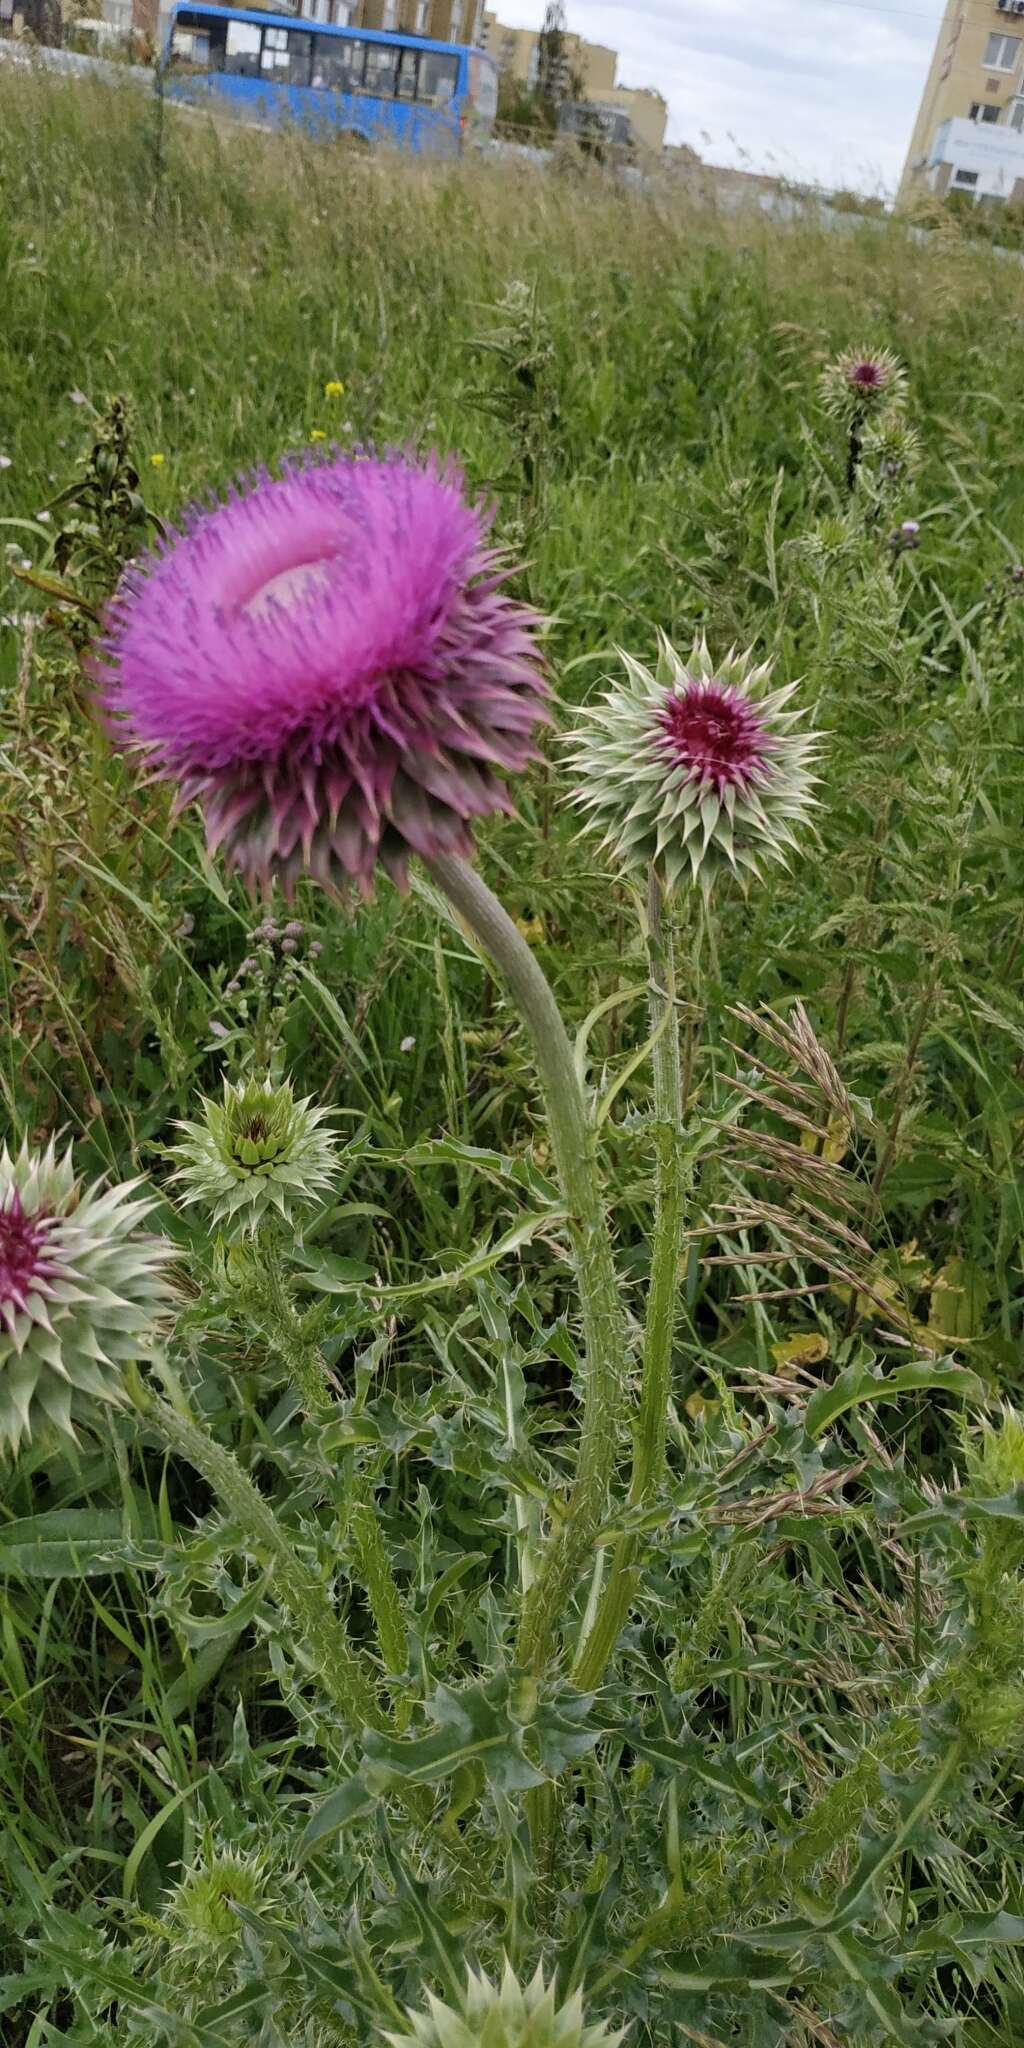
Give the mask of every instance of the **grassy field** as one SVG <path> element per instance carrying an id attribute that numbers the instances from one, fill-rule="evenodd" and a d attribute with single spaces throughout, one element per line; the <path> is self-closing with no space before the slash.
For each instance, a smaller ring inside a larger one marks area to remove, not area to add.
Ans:
<path id="1" fill-rule="evenodd" d="M 279 1596 L 282 1570 L 221 1487 L 132 1408 L 99 1410 L 70 1446 L 39 1433 L 0 1469 L 0 1901 L 0 2039 L 19 2047 L 161 2040 L 188 2048 L 371 2043 L 431 1986 L 450 1996 L 464 1963 L 546 1969 L 631 2042 L 738 2048 L 1006 2047 L 1024 2038 L 1021 1322 L 1024 1098 L 1022 706 L 1024 475 L 1017 382 L 1024 273 L 945 227 L 922 243 L 892 224 L 721 218 L 669 189 L 640 197 L 586 171 L 414 166 L 181 121 L 132 93 L 0 72 L 0 938 L 4 993 L 0 1103 L 9 1143 L 71 1137 L 81 1172 L 150 1180 L 178 1255 L 178 1316 L 165 1385 L 256 1488 L 346 1625 L 391 1718 L 360 1744 Z M 513 1653 L 521 1538 L 564 1512 L 583 1371 L 565 1236 L 541 1209 L 553 1158 L 527 1040 L 500 986 L 423 880 L 353 913 L 301 886 L 295 952 L 251 935 L 263 917 L 93 721 L 79 663 L 84 612 L 47 604 L 47 576 L 94 595 L 143 530 L 112 521 L 55 547 L 113 397 L 127 399 L 138 492 L 158 519 L 313 440 L 454 450 L 520 561 L 514 588 L 546 613 L 557 724 L 509 819 L 479 833 L 481 867 L 536 950 L 574 1033 L 584 1020 L 622 1298 L 635 1336 L 647 1295 L 656 1150 L 636 906 L 568 805 L 558 734 L 626 650 L 653 660 L 657 634 L 772 655 L 825 735 L 817 833 L 763 884 L 676 903 L 687 1118 L 667 1477 L 647 1517 L 627 1524 L 628 1414 L 603 1538 L 632 1543 L 629 1613 L 598 1685 L 571 1682 L 585 1585 L 558 1619 L 566 1654 L 525 1680 Z M 337 1112 L 345 1175 L 288 1259 L 286 1308 L 331 1377 L 331 1411 L 305 1420 L 279 1334 L 232 1283 L 231 1257 L 168 1185 L 173 1128 L 229 1075 L 267 1067 Z M 904 364 L 919 455 L 846 489 L 847 441 L 818 398 L 822 366 L 847 347 L 891 348 Z M 840 1114 L 787 1034 L 800 1001 L 851 1098 Z"/>

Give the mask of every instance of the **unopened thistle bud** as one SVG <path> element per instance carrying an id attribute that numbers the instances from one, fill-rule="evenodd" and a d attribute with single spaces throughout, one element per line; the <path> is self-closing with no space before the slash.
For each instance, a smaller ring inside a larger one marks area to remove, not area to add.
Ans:
<path id="1" fill-rule="evenodd" d="M 458 2006 L 449 2005 L 430 1994 L 425 2011 L 408 2015 L 409 2032 L 384 2036 L 395 2048 L 613 2048 L 624 2039 L 624 2031 L 584 2022 L 580 1993 L 557 2006 L 553 1984 L 546 1985 L 539 1969 L 526 1988 L 522 1988 L 507 1963 L 499 1987 L 470 1971 L 465 1991 Z"/>
<path id="2" fill-rule="evenodd" d="M 179 1168 L 174 1176 L 183 1204 L 203 1204 L 216 1225 L 238 1236 L 252 1234 L 271 1216 L 291 1223 L 300 1209 L 314 1206 L 330 1189 L 339 1165 L 337 1139 L 325 1126 L 330 1112 L 311 1106 L 310 1097 L 296 1102 L 289 1082 L 276 1086 L 269 1080 L 246 1080 L 234 1085 L 225 1078 L 222 1103 L 204 1098 L 202 1122 L 181 1122 L 182 1141 L 172 1151 Z"/>
<path id="3" fill-rule="evenodd" d="M 798 684 L 771 689 L 772 665 L 733 650 L 716 664 L 702 638 L 685 662 L 662 636 L 656 671 L 623 653 L 624 675 L 583 718 L 570 740 L 570 764 L 578 782 L 572 797 L 624 871 L 642 878 L 653 864 L 670 888 L 684 878 L 699 881 L 706 891 L 723 870 L 740 877 L 759 874 L 765 861 L 782 861 L 815 805 L 813 764 L 820 744 L 816 733 L 798 730 L 804 711 L 788 708 Z"/>
<path id="4" fill-rule="evenodd" d="M 922 453 L 920 437 L 901 412 L 895 408 L 883 412 L 866 426 L 863 437 L 863 459 L 879 490 L 893 491 L 912 482 L 919 470 Z"/>
<path id="5" fill-rule="evenodd" d="M 123 1367 L 149 1356 L 157 1340 L 157 1322 L 169 1296 L 166 1270 L 173 1248 L 165 1241 L 139 1229 L 156 1205 L 135 1180 L 108 1188 L 83 1186 L 75 1177 L 70 1149 L 59 1159 L 52 1141 L 43 1153 L 0 1154 L 0 1448 L 14 1453 L 46 1424 L 70 1437 L 92 1402 L 120 1399 Z"/>

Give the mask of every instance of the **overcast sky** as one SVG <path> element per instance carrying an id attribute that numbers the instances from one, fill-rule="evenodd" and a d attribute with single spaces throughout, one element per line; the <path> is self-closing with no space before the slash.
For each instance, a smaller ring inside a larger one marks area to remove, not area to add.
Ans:
<path id="1" fill-rule="evenodd" d="M 565 0 L 569 29 L 620 51 L 619 83 L 656 86 L 670 102 L 669 140 L 690 143 L 709 161 L 742 165 L 834 186 L 892 190 L 900 174 L 943 7 L 939 0 L 741 0 Z M 545 0 L 491 0 L 499 17 L 513 25 L 540 26 Z"/>

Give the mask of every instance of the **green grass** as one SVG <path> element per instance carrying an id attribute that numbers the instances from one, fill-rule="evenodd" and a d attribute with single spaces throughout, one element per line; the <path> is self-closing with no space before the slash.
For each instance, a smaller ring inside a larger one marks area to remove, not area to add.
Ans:
<path id="1" fill-rule="evenodd" d="M 256 1559 L 186 1468 L 120 1415 L 60 1453 L 39 1442 L 1 1479 L 0 1557 L 9 1598 L 0 1623 L 0 1832 L 10 1892 L 0 1923 L 0 2037 L 17 2048 L 131 2039 L 345 2043 L 373 2039 L 367 1957 L 400 2003 L 443 1975 L 442 1951 L 555 1963 L 638 2042 L 1003 2048 L 1024 2036 L 1024 1985 L 1022 1904 L 1019 1469 L 971 1481 L 1005 1506 L 999 1522 L 952 1506 L 973 1426 L 951 1392 L 850 1407 L 819 1440 L 800 1419 L 808 1395 L 843 1371 L 947 1354 L 979 1375 L 989 1404 L 1022 1402 L 1022 599 L 1005 572 L 1024 550 L 1019 350 L 1024 274 L 947 228 L 921 244 L 895 225 L 729 218 L 583 176 L 467 164 L 426 168 L 164 116 L 133 93 L 0 71 L 0 516 L 0 537 L 44 567 L 62 516 L 36 517 L 76 475 L 110 394 L 129 397 L 141 492 L 158 517 L 319 435 L 454 450 L 529 559 L 518 586 L 546 611 L 560 726 L 625 647 L 648 658 L 658 631 L 772 652 L 828 732 L 818 844 L 748 897 L 723 891 L 707 924 L 680 906 L 691 1066 L 690 1221 L 744 1195 L 800 1207 L 795 1189 L 728 1141 L 758 1042 L 733 1005 L 805 1006 L 857 1102 L 857 1129 L 833 1135 L 871 1247 L 861 1263 L 892 1309 L 851 1304 L 828 1267 L 741 1258 L 786 1246 L 777 1222 L 686 1245 L 670 1431 L 673 1508 L 650 1533 L 638 1603 L 593 1721 L 553 1888 L 530 1867 L 519 1796 L 459 1753 L 425 1825 L 418 1780 L 384 1801 L 395 1850 L 363 1819 L 298 1866 L 297 1835 L 339 1779 L 342 1741 L 303 1675 Z M 228 996 L 257 916 L 202 855 L 200 836 L 95 731 L 78 667 L 35 593 L 0 565 L 0 647 L 1 1110 L 11 1140 L 67 1131 L 87 1171 L 144 1172 L 164 1194 L 171 1128 L 263 1032 L 298 1088 L 336 1104 L 351 1150 L 345 1179 L 311 1246 L 402 1287 L 462 1264 L 514 1223 L 527 1200 L 444 1145 L 487 1147 L 546 1172 L 551 1163 L 525 1039 L 468 943 L 420 889 L 349 914 L 309 893 L 297 910 L 321 943 L 258 1018 L 259 990 Z M 335 1586 L 360 1645 L 375 1641 L 351 1499 L 374 1500 L 412 1643 L 405 1701 L 414 1735 L 434 1686 L 472 1687 L 509 1656 L 515 1505 L 564 1484 L 572 1453 L 573 1306 L 562 1242 L 547 1232 L 455 1289 L 372 1319 L 346 1297 L 323 1346 L 342 1393 L 334 1436 L 310 1437 L 268 1345 L 239 1327 L 201 1229 L 161 1206 L 197 1295 L 175 1338 L 176 1372 Z M 529 931 L 574 1030 L 598 1002 L 646 977 L 629 897 L 577 833 L 553 741 L 509 820 L 481 834 L 484 872 Z M 884 343 L 905 361 L 923 454 L 912 485 L 869 519 L 844 499 L 842 438 L 819 409 L 817 375 L 833 351 Z M 630 1312 L 643 1311 L 652 1187 L 644 1063 L 608 1121 L 602 1155 Z M 509 327 L 495 308 L 515 279 L 534 288 L 535 399 L 526 418 L 508 361 L 475 345 Z M 645 1036 L 638 1005 L 605 1013 L 592 1034 L 593 1079 L 607 1087 Z M 813 1933 L 869 1843 L 892 1849 L 832 1937 Z M 782 1968 L 765 1983 L 737 1935 L 776 1921 Z M 514 1749 L 511 1709 L 474 1695 L 470 1712 Z M 920 549 L 892 560 L 885 535 L 904 516 L 921 521 Z M 818 1338 L 803 1369 L 774 1347 Z M 753 1109 L 751 1128 L 778 1136 L 778 1109 Z M 521 488 L 524 444 L 539 468 L 534 497 Z M 217 2016 L 244 1984 L 253 2004 Z"/>

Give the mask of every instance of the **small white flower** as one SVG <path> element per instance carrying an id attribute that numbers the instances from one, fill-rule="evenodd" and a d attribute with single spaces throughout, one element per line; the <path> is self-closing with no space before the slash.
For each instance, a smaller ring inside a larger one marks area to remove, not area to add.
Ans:
<path id="1" fill-rule="evenodd" d="M 6 470 L 12 466 L 12 459 L 5 454 L 0 454 L 0 470 Z"/>
<path id="2" fill-rule="evenodd" d="M 416 1046 L 416 1038 L 413 1036 L 405 1036 L 400 1043 L 400 1051 L 403 1053 L 411 1052 Z"/>
<path id="3" fill-rule="evenodd" d="M 44 509 L 37 512 L 36 517 L 38 522 L 43 523 L 49 523 L 51 519 L 51 513 Z"/>
<path id="4" fill-rule="evenodd" d="M 88 403 L 86 395 L 80 390 L 76 388 L 70 392 L 69 396 L 72 404 L 79 406 Z"/>

